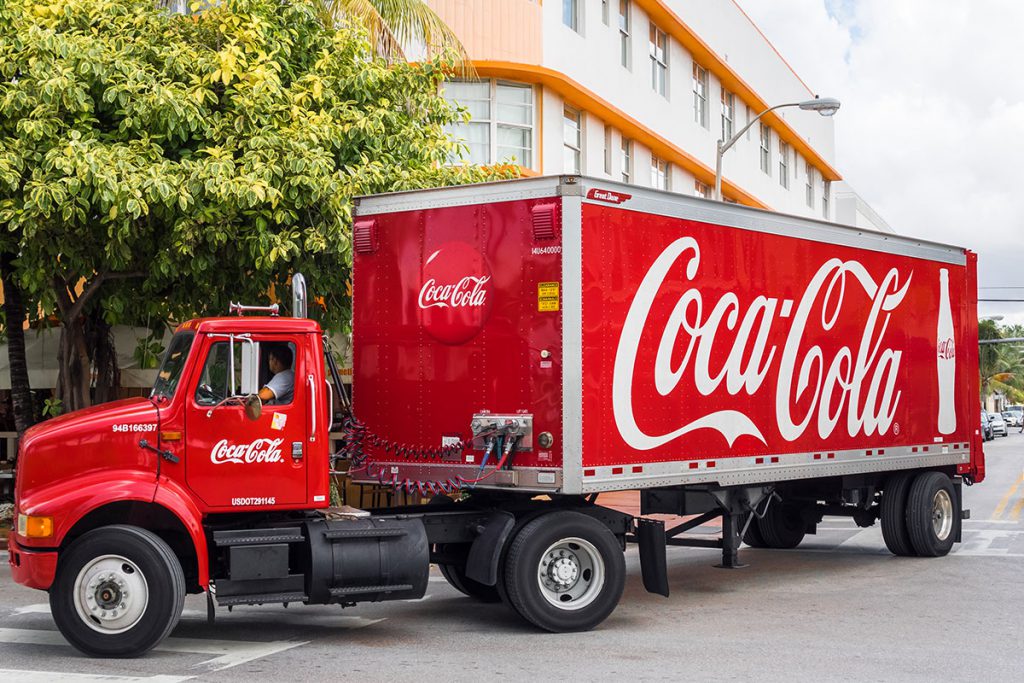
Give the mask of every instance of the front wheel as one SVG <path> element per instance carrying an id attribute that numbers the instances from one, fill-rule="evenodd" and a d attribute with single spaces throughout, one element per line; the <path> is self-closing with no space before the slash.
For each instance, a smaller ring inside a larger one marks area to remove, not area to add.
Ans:
<path id="1" fill-rule="evenodd" d="M 515 536 L 505 559 L 504 576 L 508 602 L 524 618 L 538 627 L 553 632 L 585 631 L 595 627 L 611 614 L 621 598 L 625 581 L 625 563 L 622 549 L 610 530 L 592 517 L 573 511 L 561 511 L 543 515 L 526 524 Z"/>
<path id="2" fill-rule="evenodd" d="M 134 657 L 143 654 L 161 642 L 176 626 L 183 608 L 185 593 L 185 581 L 180 563 L 168 545 L 152 532 L 137 527 L 117 525 L 94 529 L 73 542 L 60 558 L 56 577 L 50 592 L 51 612 L 58 628 L 69 643 L 87 655 L 99 657 Z"/>

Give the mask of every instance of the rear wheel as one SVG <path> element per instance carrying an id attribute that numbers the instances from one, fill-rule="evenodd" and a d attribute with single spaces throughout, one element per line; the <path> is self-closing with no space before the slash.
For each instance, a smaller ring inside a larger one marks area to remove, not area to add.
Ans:
<path id="1" fill-rule="evenodd" d="M 915 473 L 898 473 L 889 477 L 882 495 L 881 504 L 881 523 L 884 541 L 887 547 L 895 556 L 912 556 L 916 554 L 912 545 L 907 525 L 907 501 L 909 489 Z"/>
<path id="2" fill-rule="evenodd" d="M 50 592 L 51 613 L 60 631 L 72 645 L 87 655 L 102 657 L 133 657 L 143 654 L 161 642 L 175 627 L 181 615 L 185 594 L 185 582 L 180 562 L 166 543 L 150 531 L 136 527 L 116 525 L 93 530 L 75 541 L 61 554 L 55 580 Z"/>
<path id="3" fill-rule="evenodd" d="M 958 534 L 960 519 L 960 508 L 955 489 L 949 477 L 943 473 L 934 471 L 921 473 L 914 480 L 909 489 L 906 513 L 906 522 L 912 546 L 918 555 L 928 557 L 944 556 L 949 553 Z"/>
<path id="4" fill-rule="evenodd" d="M 791 549 L 797 547 L 802 541 L 806 533 L 807 524 L 803 517 L 801 508 L 797 505 L 783 503 L 770 505 L 764 517 L 757 520 L 761 536 L 765 542 L 767 547 L 779 549 Z"/>
<path id="5" fill-rule="evenodd" d="M 755 548 L 767 548 L 768 545 L 761 532 L 759 524 L 759 519 L 753 515 L 750 519 L 743 537 L 743 542 L 749 546 Z"/>
<path id="6" fill-rule="evenodd" d="M 543 515 L 526 524 L 513 539 L 504 563 L 505 588 L 509 604 L 524 618 L 540 628 L 554 632 L 584 631 L 594 628 L 612 613 L 622 595 L 625 579 L 625 561 L 619 542 L 607 527 L 587 515 L 570 511 L 560 511 Z"/>
<path id="7" fill-rule="evenodd" d="M 501 598 L 496 587 L 487 585 L 465 576 L 465 563 L 438 564 L 439 569 L 449 584 L 464 594 L 486 603 L 494 603 L 499 602 Z M 439 545 L 438 549 L 440 553 L 446 553 L 451 551 L 451 546 Z"/>

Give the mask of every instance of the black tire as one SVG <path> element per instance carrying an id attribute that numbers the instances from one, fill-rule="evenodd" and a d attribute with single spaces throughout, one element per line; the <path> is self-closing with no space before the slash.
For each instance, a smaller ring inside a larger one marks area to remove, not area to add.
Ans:
<path id="1" fill-rule="evenodd" d="M 464 564 L 438 564 L 439 569 L 449 584 L 464 594 L 485 603 L 496 603 L 502 601 L 496 586 L 490 586 L 479 582 L 466 576 Z M 449 552 L 450 548 L 440 544 L 438 550 L 442 553 Z"/>
<path id="2" fill-rule="evenodd" d="M 907 499 L 910 486 L 917 473 L 899 473 L 890 476 L 886 482 L 881 501 L 881 523 L 883 535 L 886 546 L 895 556 L 915 556 L 916 553 L 912 544 L 907 526 Z"/>
<path id="3" fill-rule="evenodd" d="M 72 543 L 59 557 L 55 581 L 50 590 L 51 612 L 58 628 L 71 645 L 87 655 L 97 657 L 136 657 L 148 651 L 167 637 L 177 624 L 182 612 L 185 594 L 185 580 L 180 562 L 166 543 L 150 531 L 133 526 L 113 525 L 90 531 Z M 134 620 L 124 612 L 132 613 L 132 604 L 139 605 L 140 614 Z M 76 583 L 81 576 L 86 585 L 80 587 L 76 598 Z M 116 622 L 118 609 L 122 610 L 121 618 L 131 621 Z M 106 601 L 114 605 L 99 612 Z"/>
<path id="4" fill-rule="evenodd" d="M 761 536 L 766 543 L 766 547 L 778 549 L 791 549 L 797 547 L 802 541 L 806 533 L 807 523 L 803 518 L 799 506 L 779 502 L 770 505 L 764 517 L 757 520 Z"/>
<path id="5" fill-rule="evenodd" d="M 912 545 L 918 556 L 935 557 L 947 555 L 951 549 L 958 534 L 960 523 L 960 508 L 955 489 L 949 477 L 942 472 L 923 472 L 915 478 L 910 486 L 907 503 L 906 516 L 906 523 Z"/>
<path id="6" fill-rule="evenodd" d="M 621 598 L 625 581 L 625 564 L 623 551 L 617 539 L 605 525 L 591 517 L 574 511 L 559 511 L 543 515 L 526 524 L 513 539 L 504 563 L 505 587 L 508 602 L 520 616 L 541 629 L 553 632 L 583 631 L 593 629 L 612 613 Z M 549 566 L 550 586 L 561 580 L 561 594 L 553 588 L 542 588 L 540 571 Z"/>
<path id="7" fill-rule="evenodd" d="M 753 548 L 765 548 L 769 547 L 761 532 L 759 524 L 759 520 L 756 516 L 752 516 L 743 537 L 743 542 L 747 545 Z"/>

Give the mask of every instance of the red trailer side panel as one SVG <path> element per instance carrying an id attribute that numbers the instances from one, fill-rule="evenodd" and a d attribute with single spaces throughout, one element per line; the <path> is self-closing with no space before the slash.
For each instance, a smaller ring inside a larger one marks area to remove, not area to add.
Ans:
<path id="1" fill-rule="evenodd" d="M 840 474 L 873 458 L 895 469 L 918 466 L 913 458 L 943 454 L 967 459 L 975 429 L 976 361 L 971 363 L 973 317 L 967 259 L 963 251 L 946 262 L 829 243 L 803 231 L 802 236 L 730 227 L 596 203 L 583 203 L 582 222 L 584 480 L 612 487 L 616 478 L 640 480 L 813 465 Z"/>

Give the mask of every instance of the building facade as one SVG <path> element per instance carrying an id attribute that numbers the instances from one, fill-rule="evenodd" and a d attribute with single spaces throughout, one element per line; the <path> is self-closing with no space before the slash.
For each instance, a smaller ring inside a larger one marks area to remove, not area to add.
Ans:
<path id="1" fill-rule="evenodd" d="M 481 80 L 448 83 L 445 96 L 470 110 L 471 122 L 455 127 L 453 134 L 466 143 L 471 161 L 481 163 L 515 162 L 530 174 L 579 173 L 710 198 L 714 188 L 716 142 L 732 136 L 772 105 L 809 100 L 815 96 L 733 0 L 427 0 L 465 44 Z M 801 216 L 835 219 L 832 183 L 841 179 L 835 165 L 833 120 L 813 112 L 788 107 L 765 115 L 723 157 L 723 199 Z"/>

